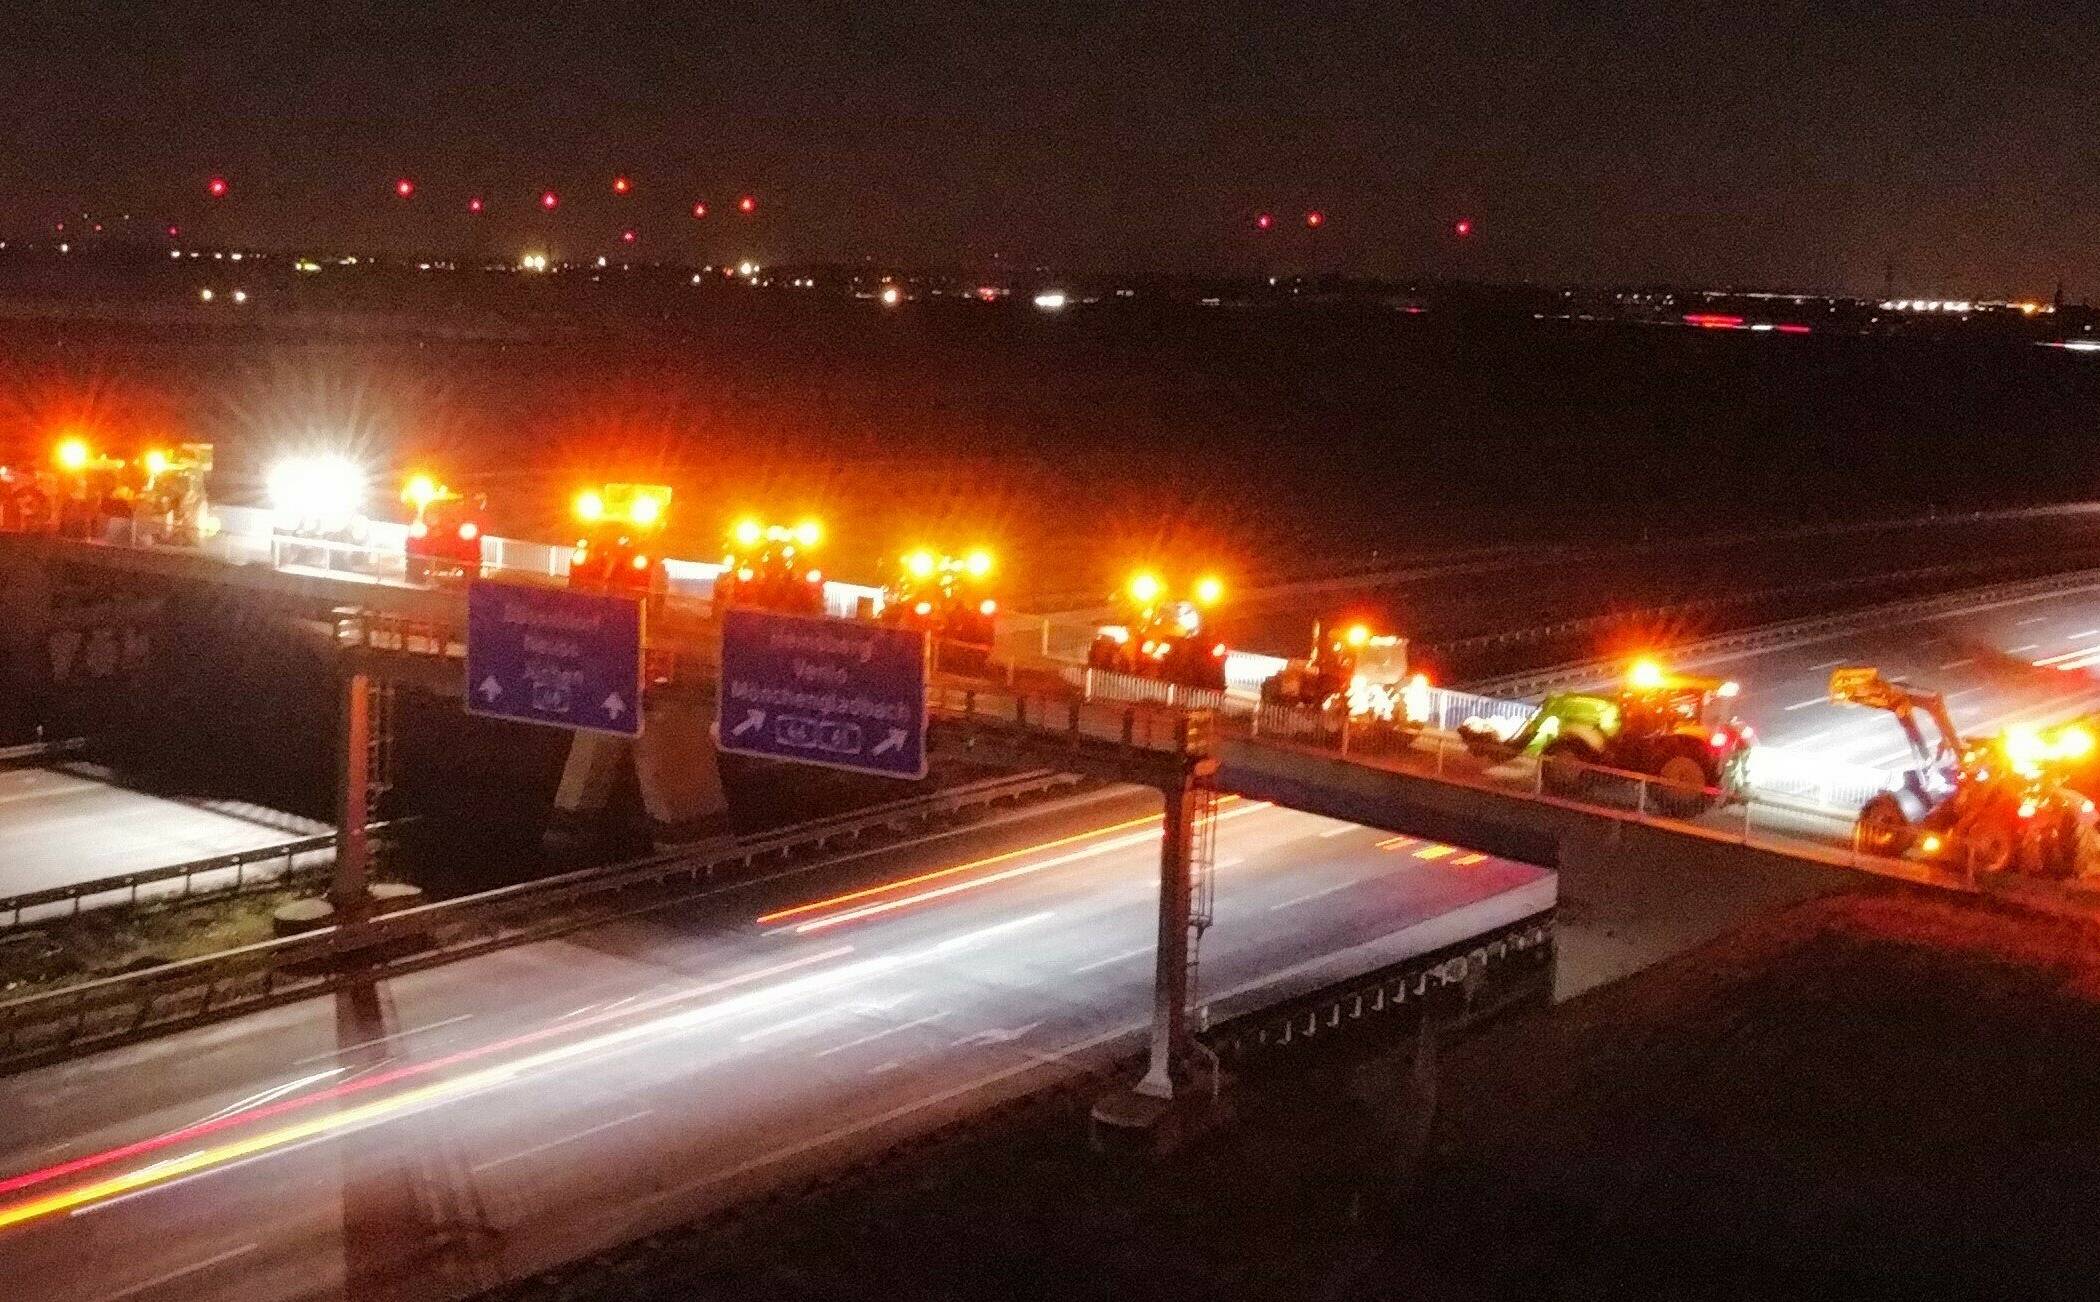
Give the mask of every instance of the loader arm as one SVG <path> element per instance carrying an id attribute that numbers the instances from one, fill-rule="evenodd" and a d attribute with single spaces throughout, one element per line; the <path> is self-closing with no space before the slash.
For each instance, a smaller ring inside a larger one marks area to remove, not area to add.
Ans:
<path id="1" fill-rule="evenodd" d="M 1848 666 L 1833 670 L 1830 682 L 1830 699 L 1837 704 L 1851 704 L 1886 710 L 1894 714 L 1905 735 L 1920 769 L 1931 768 L 1963 752 L 1966 747 L 1947 710 L 1944 697 L 1938 693 L 1915 689 L 1899 681 L 1887 680 L 1876 667 Z M 1927 715 L 1938 730 L 1940 740 L 1937 749 L 1927 742 L 1916 719 L 1920 711 Z"/>

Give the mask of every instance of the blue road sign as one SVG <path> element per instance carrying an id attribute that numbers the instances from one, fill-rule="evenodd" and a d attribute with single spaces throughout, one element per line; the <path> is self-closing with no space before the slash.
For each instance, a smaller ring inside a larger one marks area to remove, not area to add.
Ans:
<path id="1" fill-rule="evenodd" d="M 717 729 L 721 748 L 738 753 L 915 779 L 926 775 L 927 641 L 924 631 L 732 607 L 724 612 Z"/>
<path id="2" fill-rule="evenodd" d="M 640 602 L 632 597 L 479 580 L 469 587 L 466 677 L 468 711 L 479 715 L 636 737 L 641 731 L 643 621 Z"/>

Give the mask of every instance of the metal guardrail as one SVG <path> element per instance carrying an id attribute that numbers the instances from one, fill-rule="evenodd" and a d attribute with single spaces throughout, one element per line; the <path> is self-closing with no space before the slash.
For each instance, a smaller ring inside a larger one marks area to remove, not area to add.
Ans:
<path id="1" fill-rule="evenodd" d="M 337 833 L 328 833 L 183 863 L 51 887 L 0 898 L 0 913 L 8 916 L 0 931 L 15 929 L 25 924 L 24 911 L 56 904 L 72 904 L 72 909 L 25 920 L 31 923 L 80 914 L 96 896 L 123 894 L 127 898 L 111 903 L 140 904 L 140 888 L 181 880 L 181 891 L 156 893 L 151 900 L 184 899 L 233 893 L 264 885 L 279 885 L 325 874 L 332 860 L 306 865 L 297 864 L 299 856 L 335 850 Z M 231 871 L 234 875 L 231 883 L 196 890 L 196 878 Z M 250 867 L 281 862 L 277 871 L 247 872 Z M 370 830 L 379 833 L 391 824 L 374 824 Z"/>
<path id="2" fill-rule="evenodd" d="M 86 751 L 88 744 L 86 738 L 68 738 L 60 740 L 41 741 L 0 747 L 0 766 L 23 765 L 37 765 L 56 759 L 79 755 Z"/>
<path id="3" fill-rule="evenodd" d="M 2100 568 L 2086 570 L 1879 604 L 1844 612 L 1759 627 L 1662 648 L 1678 659 L 1688 661 L 1735 652 L 1753 651 L 1818 636 L 1844 632 L 1867 623 L 1892 618 L 1915 618 L 2100 586 Z M 1611 658 L 1592 658 L 1467 683 L 1468 690 L 1490 696 L 1527 696 L 1567 687 L 1580 687 L 1615 675 L 1622 662 Z"/>
<path id="4" fill-rule="evenodd" d="M 0 1072 L 12 1071 L 321 994 L 349 983 L 378 980 L 553 936 L 678 902 L 728 868 L 752 868 L 767 859 L 786 859 L 896 825 L 1072 785 L 1077 779 L 1065 773 L 1041 771 L 987 780 L 706 849 L 668 852 L 611 868 L 594 868 L 389 913 L 360 929 L 326 928 L 0 1002 Z"/>

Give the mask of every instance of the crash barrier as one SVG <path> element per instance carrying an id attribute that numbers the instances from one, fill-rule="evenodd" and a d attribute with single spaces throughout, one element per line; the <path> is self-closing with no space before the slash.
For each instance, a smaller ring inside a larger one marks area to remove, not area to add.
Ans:
<path id="1" fill-rule="evenodd" d="M 2100 587 L 2100 569 L 2088 569 L 2015 582 L 1985 585 L 1927 597 L 1899 600 L 1840 613 L 1749 629 L 1664 648 L 1675 662 L 1688 665 L 1712 657 L 1751 652 L 1846 632 L 1895 619 L 1915 620 L 1941 614 L 1953 614 L 2047 596 Z M 1521 697 L 1592 685 L 1612 678 L 1623 670 L 1623 659 L 1593 658 L 1468 683 L 1470 690 L 1484 695 Z"/>
<path id="2" fill-rule="evenodd" d="M 628 863 L 584 870 L 385 914 L 360 928 L 327 928 L 0 1002 L 0 1071 L 12 1071 L 332 991 L 342 985 L 404 974 L 672 904 L 729 873 L 814 852 L 908 823 L 1069 787 L 1077 780 L 1064 773 L 1038 771 L 990 779 L 714 847 L 661 854 Z"/>
<path id="3" fill-rule="evenodd" d="M 0 897 L 0 932 L 81 912 L 88 909 L 237 893 L 268 887 L 275 888 L 325 877 L 333 862 L 337 836 L 333 832 L 173 865 L 116 875 Z M 374 823 L 367 832 L 382 835 L 393 823 Z"/>
<path id="4" fill-rule="evenodd" d="M 86 738 L 68 738 L 57 740 L 41 741 L 0 747 L 0 766 L 33 766 L 80 755 L 87 750 Z"/>

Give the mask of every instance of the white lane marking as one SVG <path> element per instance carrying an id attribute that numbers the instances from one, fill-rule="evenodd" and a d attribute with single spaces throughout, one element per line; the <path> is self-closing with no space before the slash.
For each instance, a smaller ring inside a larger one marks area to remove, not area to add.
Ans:
<path id="1" fill-rule="evenodd" d="M 1975 663 L 1973 658 L 1963 658 L 1943 663 L 1938 667 L 1942 672 L 1971 666 Z"/>
<path id="2" fill-rule="evenodd" d="M 2019 654 L 2039 649 L 2041 644 L 2037 643 L 2030 643 L 2010 648 L 2010 654 Z"/>
<path id="3" fill-rule="evenodd" d="M 1845 662 L 1841 660 L 1832 660 L 1809 666 L 1808 668 L 1810 672 L 1837 667 Z"/>
<path id="4" fill-rule="evenodd" d="M 2100 628 L 2096 628 L 2072 633 L 2067 635 L 2067 640 L 2079 640 L 2100 637 Z"/>
<path id="5" fill-rule="evenodd" d="M 1784 712 L 1791 712 L 1828 703 L 1828 697 L 1820 696 L 1782 707 Z"/>
<path id="6" fill-rule="evenodd" d="M 741 1035 L 737 1039 L 737 1043 L 746 1043 L 844 1012 L 843 1008 L 823 1008 L 795 1017 L 791 1017 Z"/>
<path id="7" fill-rule="evenodd" d="M 1021 1038 L 1042 1025 L 1042 1021 L 1038 1020 L 1018 1027 L 1009 1029 L 993 1028 L 977 1032 L 954 1040 L 951 1047 L 978 1046 L 991 1046 L 1010 1043 Z"/>
<path id="8" fill-rule="evenodd" d="M 1357 825 L 1350 824 L 1323 831 L 1317 834 L 1320 839 L 1329 839 L 1341 836 L 1355 831 L 1366 830 Z"/>
<path id="9" fill-rule="evenodd" d="M 291 1065 L 298 1066 L 320 1061 L 345 1053 L 452 1025 L 472 1018 L 475 1014 L 465 1013 L 425 1025 L 381 1036 L 362 1042 L 305 1057 L 294 1061 Z"/>
<path id="10" fill-rule="evenodd" d="M 470 1167 L 471 1172 L 478 1173 L 511 1162 L 535 1156 L 555 1148 L 632 1122 L 654 1114 L 655 1109 L 644 1109 L 589 1128 L 565 1137 L 547 1142 L 507 1156 L 494 1159 Z"/>
<path id="11" fill-rule="evenodd" d="M 882 1074 L 899 1069 L 902 1065 L 898 1060 L 889 1060 L 868 1069 L 867 1074 L 872 1075 Z"/>
<path id="12" fill-rule="evenodd" d="M 924 1016 L 895 1026 L 885 1028 L 818 1052 L 813 1057 L 822 1058 L 863 1046 L 888 1036 L 945 1019 L 951 1012 L 943 1011 Z"/>
<path id="13" fill-rule="evenodd" d="M 260 1091 L 225 1107 L 194 1124 L 203 1125 L 267 1103 L 305 1086 L 345 1072 L 349 1068 L 339 1066 L 307 1075 L 286 1083 Z"/>
<path id="14" fill-rule="evenodd" d="M 1246 862 L 1244 856 L 1234 856 L 1217 861 L 1214 867 L 1221 870 L 1240 866 Z"/>
<path id="15" fill-rule="evenodd" d="M 2029 626 L 2041 623 L 2046 622 L 2048 616 L 2034 616 L 2016 621 L 2016 626 Z"/>
<path id="16" fill-rule="evenodd" d="M 232 1249 L 117 1292 L 105 1295 L 103 1302 L 120 1302 L 198 1272 L 256 1251 L 260 1242 L 252 1242 L 240 1247 Z"/>
<path id="17" fill-rule="evenodd" d="M 1349 889 L 1360 884 L 1356 881 L 1349 881 L 1292 898 L 1270 906 L 1268 911 L 1277 911 Z"/>
<path id="18" fill-rule="evenodd" d="M 1071 974 L 1076 975 L 1082 974 L 1141 956 L 1151 954 L 1154 946 L 1147 945 L 1092 961 L 1071 970 Z"/>

